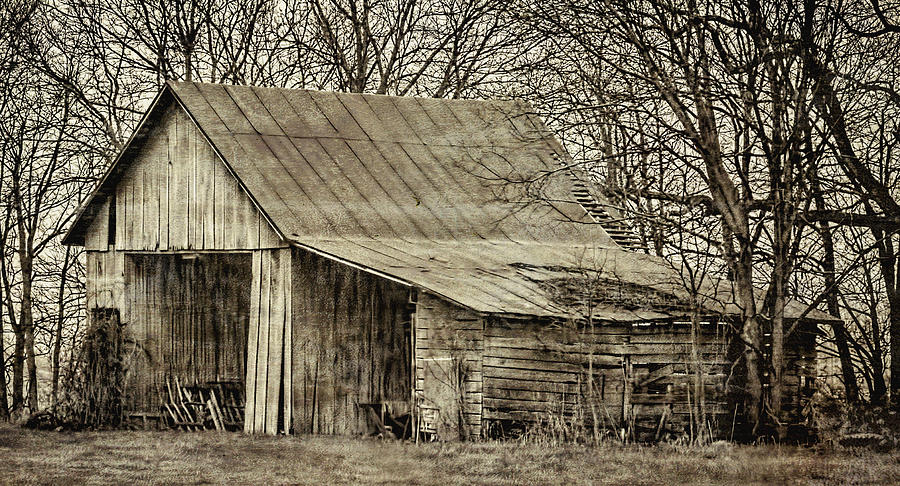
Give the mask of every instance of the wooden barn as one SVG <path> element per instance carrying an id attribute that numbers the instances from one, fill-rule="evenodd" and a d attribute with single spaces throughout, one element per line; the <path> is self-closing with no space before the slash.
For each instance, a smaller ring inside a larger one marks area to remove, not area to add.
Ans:
<path id="1" fill-rule="evenodd" d="M 691 411 L 691 369 L 704 370 L 706 410 L 728 422 L 740 412 L 727 390 L 734 356 L 727 321 L 736 308 L 726 300 L 704 306 L 699 337 L 693 340 L 680 281 L 661 261 L 635 250 L 639 245 L 583 175 L 570 167 L 568 154 L 527 105 L 514 102 L 446 100 L 171 82 L 162 89 L 129 142 L 79 214 L 64 242 L 84 246 L 87 254 L 87 306 L 90 319 L 119 319 L 129 338 L 124 409 L 150 415 L 159 413 L 170 379 L 186 383 L 237 383 L 244 395 L 244 428 L 247 432 L 357 434 L 383 425 L 387 415 L 418 431 L 446 439 L 484 437 L 506 424 L 593 414 L 614 428 L 634 418 L 684 424 Z M 787 407 L 796 412 L 806 400 L 814 372 L 815 320 L 826 317 L 812 311 L 790 339 Z"/>

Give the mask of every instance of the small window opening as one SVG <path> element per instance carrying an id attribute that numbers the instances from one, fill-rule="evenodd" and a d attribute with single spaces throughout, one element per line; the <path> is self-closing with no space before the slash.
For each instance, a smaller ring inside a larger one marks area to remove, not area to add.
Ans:
<path id="1" fill-rule="evenodd" d="M 108 198 L 109 202 L 108 221 L 108 225 L 107 244 L 113 246 L 115 245 L 116 231 L 116 197 L 114 191 L 113 194 Z"/>

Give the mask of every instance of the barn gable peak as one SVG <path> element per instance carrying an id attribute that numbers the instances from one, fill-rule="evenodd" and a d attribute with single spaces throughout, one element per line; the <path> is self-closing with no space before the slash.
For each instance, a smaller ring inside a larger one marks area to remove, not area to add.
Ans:
<path id="1" fill-rule="evenodd" d="M 226 159 L 211 142 L 195 119 L 167 84 L 152 102 L 134 133 L 120 152 L 95 190 L 84 203 L 63 240 L 64 244 L 84 246 L 95 250 L 114 242 L 117 249 L 133 250 L 248 249 L 262 247 L 284 246 L 277 230 L 230 167 Z M 235 227 L 226 231 L 215 228 L 224 224 Z"/>

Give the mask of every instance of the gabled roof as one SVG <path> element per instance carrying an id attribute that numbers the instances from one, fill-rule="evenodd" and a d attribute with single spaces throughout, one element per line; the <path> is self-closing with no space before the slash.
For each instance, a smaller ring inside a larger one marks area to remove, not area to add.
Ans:
<path id="1" fill-rule="evenodd" d="M 567 311 L 549 297 L 545 284 L 572 269 L 587 268 L 623 283 L 648 287 L 675 295 L 680 291 L 672 272 L 653 257 L 625 251 L 615 242 L 628 243 L 619 233 L 614 240 L 596 221 L 596 208 L 573 195 L 572 172 L 570 157 L 528 105 L 518 102 L 445 100 L 194 83 L 168 82 L 133 138 L 83 210 L 64 242 L 80 245 L 93 214 L 90 201 L 102 200 L 112 189 L 157 111 L 175 101 L 184 108 L 278 234 L 294 245 L 437 294 L 479 312 L 547 316 L 565 315 Z M 669 318 L 665 311 L 608 306 L 600 313 L 610 320 Z"/>

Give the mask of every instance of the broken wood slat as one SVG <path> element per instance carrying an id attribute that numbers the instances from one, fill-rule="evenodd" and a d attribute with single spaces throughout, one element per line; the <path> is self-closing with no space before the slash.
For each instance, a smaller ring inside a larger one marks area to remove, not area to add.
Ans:
<path id="1" fill-rule="evenodd" d="M 668 364 L 657 370 L 652 372 L 645 376 L 640 378 L 635 384 L 636 387 L 643 387 L 667 377 L 671 376 L 675 371 L 673 364 Z"/>
<path id="2" fill-rule="evenodd" d="M 210 415 L 216 429 L 217 430 L 224 430 L 222 423 L 212 399 L 208 399 L 206 404 Z"/>
<path id="3" fill-rule="evenodd" d="M 219 430 L 224 430 L 224 420 L 222 412 L 222 408 L 220 407 L 218 398 L 215 392 L 216 388 L 213 388 L 210 393 L 210 401 L 213 407 L 213 410 L 218 419 L 218 426 Z"/>
<path id="4" fill-rule="evenodd" d="M 179 414 L 168 404 L 170 403 L 166 403 L 162 405 L 164 409 L 168 414 L 172 421 L 172 425 L 177 428 L 177 424 L 183 421 Z"/>

